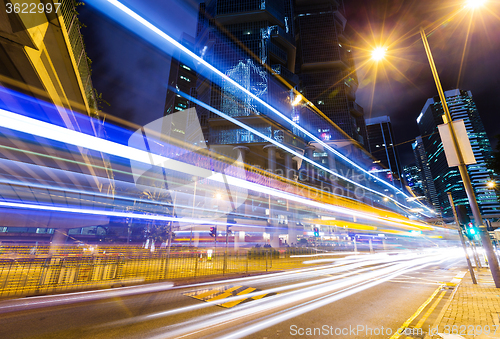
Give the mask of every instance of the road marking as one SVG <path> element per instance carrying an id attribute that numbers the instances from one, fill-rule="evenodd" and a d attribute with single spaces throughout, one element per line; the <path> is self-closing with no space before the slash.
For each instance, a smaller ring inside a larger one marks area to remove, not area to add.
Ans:
<path id="1" fill-rule="evenodd" d="M 209 290 L 204 290 L 192 292 L 184 293 L 184 295 L 203 301 L 208 302 L 213 302 L 219 306 L 226 308 L 230 308 L 235 306 L 239 304 L 272 296 L 278 293 L 263 293 L 255 295 L 251 297 L 233 300 L 226 302 L 222 302 L 227 298 L 238 296 L 243 296 L 250 293 L 254 294 L 255 293 L 262 292 L 262 290 L 251 287 L 244 286 L 238 285 L 240 286 L 225 287 L 221 287 Z M 221 301 L 218 304 L 217 301 Z"/>
<path id="2" fill-rule="evenodd" d="M 401 330 L 407 328 L 410 323 L 416 318 L 419 316 L 419 315 L 438 293 L 441 289 L 442 289 L 443 285 L 440 285 L 433 293 L 417 310 L 413 315 L 400 326 Z M 397 339 L 402 335 L 405 333 L 398 333 L 398 330 L 395 334 L 390 337 L 390 339 Z"/>
<path id="3" fill-rule="evenodd" d="M 436 300 L 431 306 L 428 310 L 423 316 L 420 320 L 415 327 L 416 328 L 421 328 L 424 323 L 434 310 L 437 306 L 446 293 L 446 291 L 443 291 Z"/>
<path id="4" fill-rule="evenodd" d="M 463 278 L 468 271 L 464 271 L 457 274 L 450 282 L 446 283 L 440 283 L 440 285 L 433 293 L 417 310 L 411 317 L 400 326 L 401 329 L 404 329 L 408 327 L 414 319 L 416 319 L 420 314 L 434 298 L 438 293 L 441 289 L 442 292 L 438 298 L 431 306 L 427 312 L 422 317 L 414 328 L 420 328 L 431 314 L 445 295 L 446 291 L 442 291 L 443 288 L 448 288 L 446 289 L 454 288 Z M 400 333 L 396 332 L 390 339 L 397 339 L 405 333 Z"/>

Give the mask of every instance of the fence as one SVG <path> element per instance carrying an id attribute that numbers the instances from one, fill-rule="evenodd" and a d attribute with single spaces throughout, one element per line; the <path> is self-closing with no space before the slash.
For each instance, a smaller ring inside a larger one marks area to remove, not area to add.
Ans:
<path id="1" fill-rule="evenodd" d="M 215 250 L 203 249 L 173 249 L 169 251 L 162 249 L 151 251 L 143 248 L 122 246 L 102 246 L 96 247 L 64 246 L 50 253 L 48 246 L 0 246 L 0 298 L 50 294 L 73 290 L 80 290 L 166 280 L 184 279 L 215 275 L 224 275 L 271 271 L 302 267 L 304 259 L 295 255 L 317 254 L 317 250 L 309 248 L 294 248 L 280 249 L 264 248 L 236 251 Z"/>

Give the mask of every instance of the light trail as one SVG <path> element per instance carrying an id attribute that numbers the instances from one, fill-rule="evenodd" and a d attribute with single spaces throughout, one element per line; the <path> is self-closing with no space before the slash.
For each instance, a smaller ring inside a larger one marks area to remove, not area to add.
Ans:
<path id="1" fill-rule="evenodd" d="M 93 150 L 150 165 L 152 161 L 156 164 L 164 164 L 160 167 L 175 170 L 182 168 L 183 172 L 194 176 L 198 174 L 198 167 L 169 158 L 151 153 L 75 131 L 0 109 L 0 126 L 13 130 L 68 144 Z M 399 221 L 391 221 L 374 214 L 369 214 L 346 208 L 325 204 L 254 183 L 227 175 L 227 182 L 235 187 L 240 187 L 303 204 L 350 216 L 354 216 L 365 219 L 395 226 L 399 226 Z M 130 214 L 119 212 L 88 210 L 84 209 L 64 208 L 66 212 L 100 215 L 131 217 L 142 219 L 187 222 L 196 224 L 209 223 L 208 221 L 201 221 L 191 218 L 176 218 L 160 216 L 141 216 L 137 214 Z M 0 206 L 20 208 L 36 209 L 57 211 L 58 209 L 48 206 L 39 206 L 31 204 L 25 204 L 1 202 Z M 212 172 L 210 179 L 225 185 L 225 181 L 221 173 Z M 400 220 L 407 223 L 408 221 Z"/>
<path id="2" fill-rule="evenodd" d="M 286 291 L 291 291 L 290 294 L 279 294 L 282 296 L 290 295 L 290 300 L 294 298 L 296 293 L 307 291 L 308 294 L 314 291 L 320 286 L 326 287 L 331 286 L 331 282 L 339 280 L 363 273 L 373 271 L 373 266 L 378 265 L 377 270 L 389 267 L 406 261 L 410 262 L 416 258 L 423 260 L 426 258 L 434 258 L 436 251 L 424 251 L 425 255 L 422 258 L 422 253 L 408 252 L 404 252 L 397 256 L 395 255 L 389 256 L 384 253 L 379 253 L 346 260 L 340 259 L 338 263 L 325 266 L 302 269 L 253 277 L 238 278 L 229 280 L 175 287 L 175 289 L 206 288 L 211 285 L 215 285 L 219 286 L 229 284 L 247 283 L 253 281 L 252 286 L 256 286 L 256 284 L 273 283 L 277 280 L 281 282 L 291 280 L 308 279 L 307 281 L 298 283 L 271 288 L 238 296 L 229 297 L 215 302 L 208 302 L 140 316 L 125 319 L 97 326 L 98 329 L 131 325 L 140 322 L 148 321 L 207 308 L 215 305 L 269 293 L 280 293 Z M 262 303 L 266 303 L 269 299 L 261 299 L 249 304 L 238 305 L 238 310 L 241 310 L 254 307 Z M 213 315 L 208 316 L 183 323 L 183 326 L 187 324 L 196 323 L 205 318 L 211 319 Z M 217 316 L 231 314 L 233 310 L 230 309 L 217 312 Z M 324 278 L 324 275 L 339 274 L 332 277 Z M 309 280 L 313 278 L 318 278 L 320 279 Z"/>
<path id="3" fill-rule="evenodd" d="M 197 317 L 185 322 L 165 327 L 154 331 L 161 334 L 151 334 L 150 338 L 156 339 L 170 337 L 180 338 L 194 335 L 195 336 L 204 331 L 213 330 L 218 326 L 234 322 L 241 324 L 246 323 L 254 319 L 255 323 L 242 329 L 237 330 L 226 336 L 228 338 L 238 338 L 252 334 L 265 328 L 271 326 L 326 305 L 392 279 L 398 276 L 433 265 L 438 264 L 449 259 L 450 255 L 449 251 L 444 250 L 437 253 L 420 256 L 416 254 L 406 256 L 406 261 L 402 262 L 392 258 L 393 265 L 377 268 L 372 271 L 346 277 L 334 283 L 321 279 L 320 283 L 304 288 L 280 294 L 250 303 L 244 304 L 233 310 L 228 310 Z M 455 255 L 460 255 L 459 251 L 455 251 Z"/>
<path id="4" fill-rule="evenodd" d="M 295 122 L 266 102 L 264 101 L 206 61 L 157 27 L 135 12 L 123 4 L 116 0 L 108 0 L 106 1 L 127 16 L 151 31 L 196 61 L 194 62 L 204 66 L 218 76 L 223 80 L 228 82 L 267 108 L 276 115 L 283 119 L 321 145 L 345 161 L 369 176 L 375 180 L 380 182 L 407 198 L 410 197 L 389 183 L 375 176 L 324 142 Z M 102 1 L 96 0 L 87 1 L 96 8 L 102 10 L 98 4 Z M 400 204 L 397 200 L 380 192 L 376 193 L 389 199 L 395 203 Z M 417 204 L 433 213 L 432 209 L 416 200 Z M 334 172 L 328 169 L 327 172 L 335 175 Z M 109 13 L 105 13 L 112 18 L 117 21 L 117 19 L 112 17 Z M 278 147 L 282 148 L 282 144 Z"/>

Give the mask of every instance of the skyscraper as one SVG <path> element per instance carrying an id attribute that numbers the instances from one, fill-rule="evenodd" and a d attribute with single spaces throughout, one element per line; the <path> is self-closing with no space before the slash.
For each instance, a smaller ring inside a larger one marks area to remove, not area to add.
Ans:
<path id="1" fill-rule="evenodd" d="M 399 156 L 395 145 L 395 140 L 393 128 L 389 116 L 383 116 L 366 120 L 367 138 L 368 136 L 367 144 L 369 151 L 376 159 L 380 160 L 382 165 L 389 169 L 393 183 L 401 179 L 402 170 Z"/>
<path id="2" fill-rule="evenodd" d="M 200 4 L 196 41 L 197 53 L 231 79 L 235 81 L 258 98 L 268 103 L 291 119 L 294 109 L 292 105 L 293 91 L 281 82 L 283 78 L 289 85 L 294 86 L 298 83 L 298 78 L 293 72 L 295 65 L 295 41 L 293 33 L 292 1 L 274 0 L 257 1 L 253 0 L 211 0 Z M 229 81 L 217 81 L 213 78 L 200 76 L 197 83 L 197 96 L 200 101 L 250 126 L 264 135 L 299 151 L 304 149 L 305 141 L 294 134 L 289 124 L 271 113 L 268 109 Z M 250 164 L 271 170 L 282 169 L 297 169 L 297 160 L 290 153 L 280 155 L 273 149 L 276 147 L 263 138 L 220 117 L 211 110 L 201 106 L 196 108 L 201 116 L 207 116 L 207 144 L 239 146 L 239 150 L 251 155 L 244 161 Z"/>
<path id="3" fill-rule="evenodd" d="M 421 136 L 418 136 L 412 146 L 416 163 L 421 179 L 421 183 L 422 189 L 427 201 L 433 206 L 434 206 L 435 210 L 441 212 L 440 203 L 437 196 L 436 188 L 425 149 L 422 138 Z"/>
<path id="4" fill-rule="evenodd" d="M 185 93 L 192 95 L 196 88 L 197 76 L 197 72 L 181 61 L 183 59 L 179 55 L 175 55 L 171 60 L 168 85 L 176 88 Z M 171 114 L 171 113 L 184 110 L 190 107 L 193 104 L 185 98 L 169 89 L 167 90 L 165 108 L 165 115 Z M 194 49 L 194 39 L 185 33 L 181 41 L 183 45 L 191 49 Z"/>
<path id="5" fill-rule="evenodd" d="M 497 199 L 497 194 L 494 190 L 487 187 L 487 183 L 494 174 L 492 170 L 487 167 L 487 163 L 492 157 L 491 146 L 470 91 L 465 91 L 457 89 L 444 92 L 445 93 L 452 120 L 464 120 L 465 125 L 477 164 L 467 166 L 478 204 L 482 214 L 486 216 L 500 213 L 500 205 Z M 464 189 L 459 172 L 457 167 L 449 168 L 438 131 L 437 126 L 441 124 L 443 112 L 441 102 L 435 97 L 427 100 L 417 121 L 422 137 L 423 145 L 436 188 L 439 203 L 445 216 L 452 216 L 446 192 L 452 192 L 456 205 L 466 205 L 469 209 L 467 196 Z"/>
<path id="6" fill-rule="evenodd" d="M 347 21 L 345 17 L 344 1 L 320 0 L 313 1 L 307 0 L 295 0 L 296 30 L 298 38 L 296 72 L 301 79 L 300 89 L 308 99 L 330 119 L 353 139 L 366 146 L 367 139 L 363 108 L 355 102 L 358 84 L 349 40 L 345 33 L 345 29 Z M 331 136 L 332 140 L 338 138 L 334 135 L 336 131 L 321 121 L 317 115 L 310 118 L 312 124 L 326 137 Z"/>
<path id="7" fill-rule="evenodd" d="M 411 189 L 415 196 L 419 197 L 424 196 L 423 182 L 419 167 L 415 164 L 411 164 L 403 167 L 403 177 L 407 185 Z"/>

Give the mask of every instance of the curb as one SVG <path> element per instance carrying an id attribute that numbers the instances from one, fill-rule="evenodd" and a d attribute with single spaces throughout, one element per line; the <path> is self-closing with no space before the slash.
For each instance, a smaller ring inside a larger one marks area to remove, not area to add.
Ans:
<path id="1" fill-rule="evenodd" d="M 440 323 L 454 298 L 456 293 L 464 280 L 465 274 L 464 277 L 458 282 L 453 291 L 452 294 L 443 307 L 440 312 L 434 323 L 432 324 L 431 328 L 436 328 L 439 324 Z M 426 339 L 433 339 L 431 338 L 433 337 L 428 334 L 423 338 Z M 466 275 L 470 275 L 469 271 L 468 273 L 467 271 Z"/>

